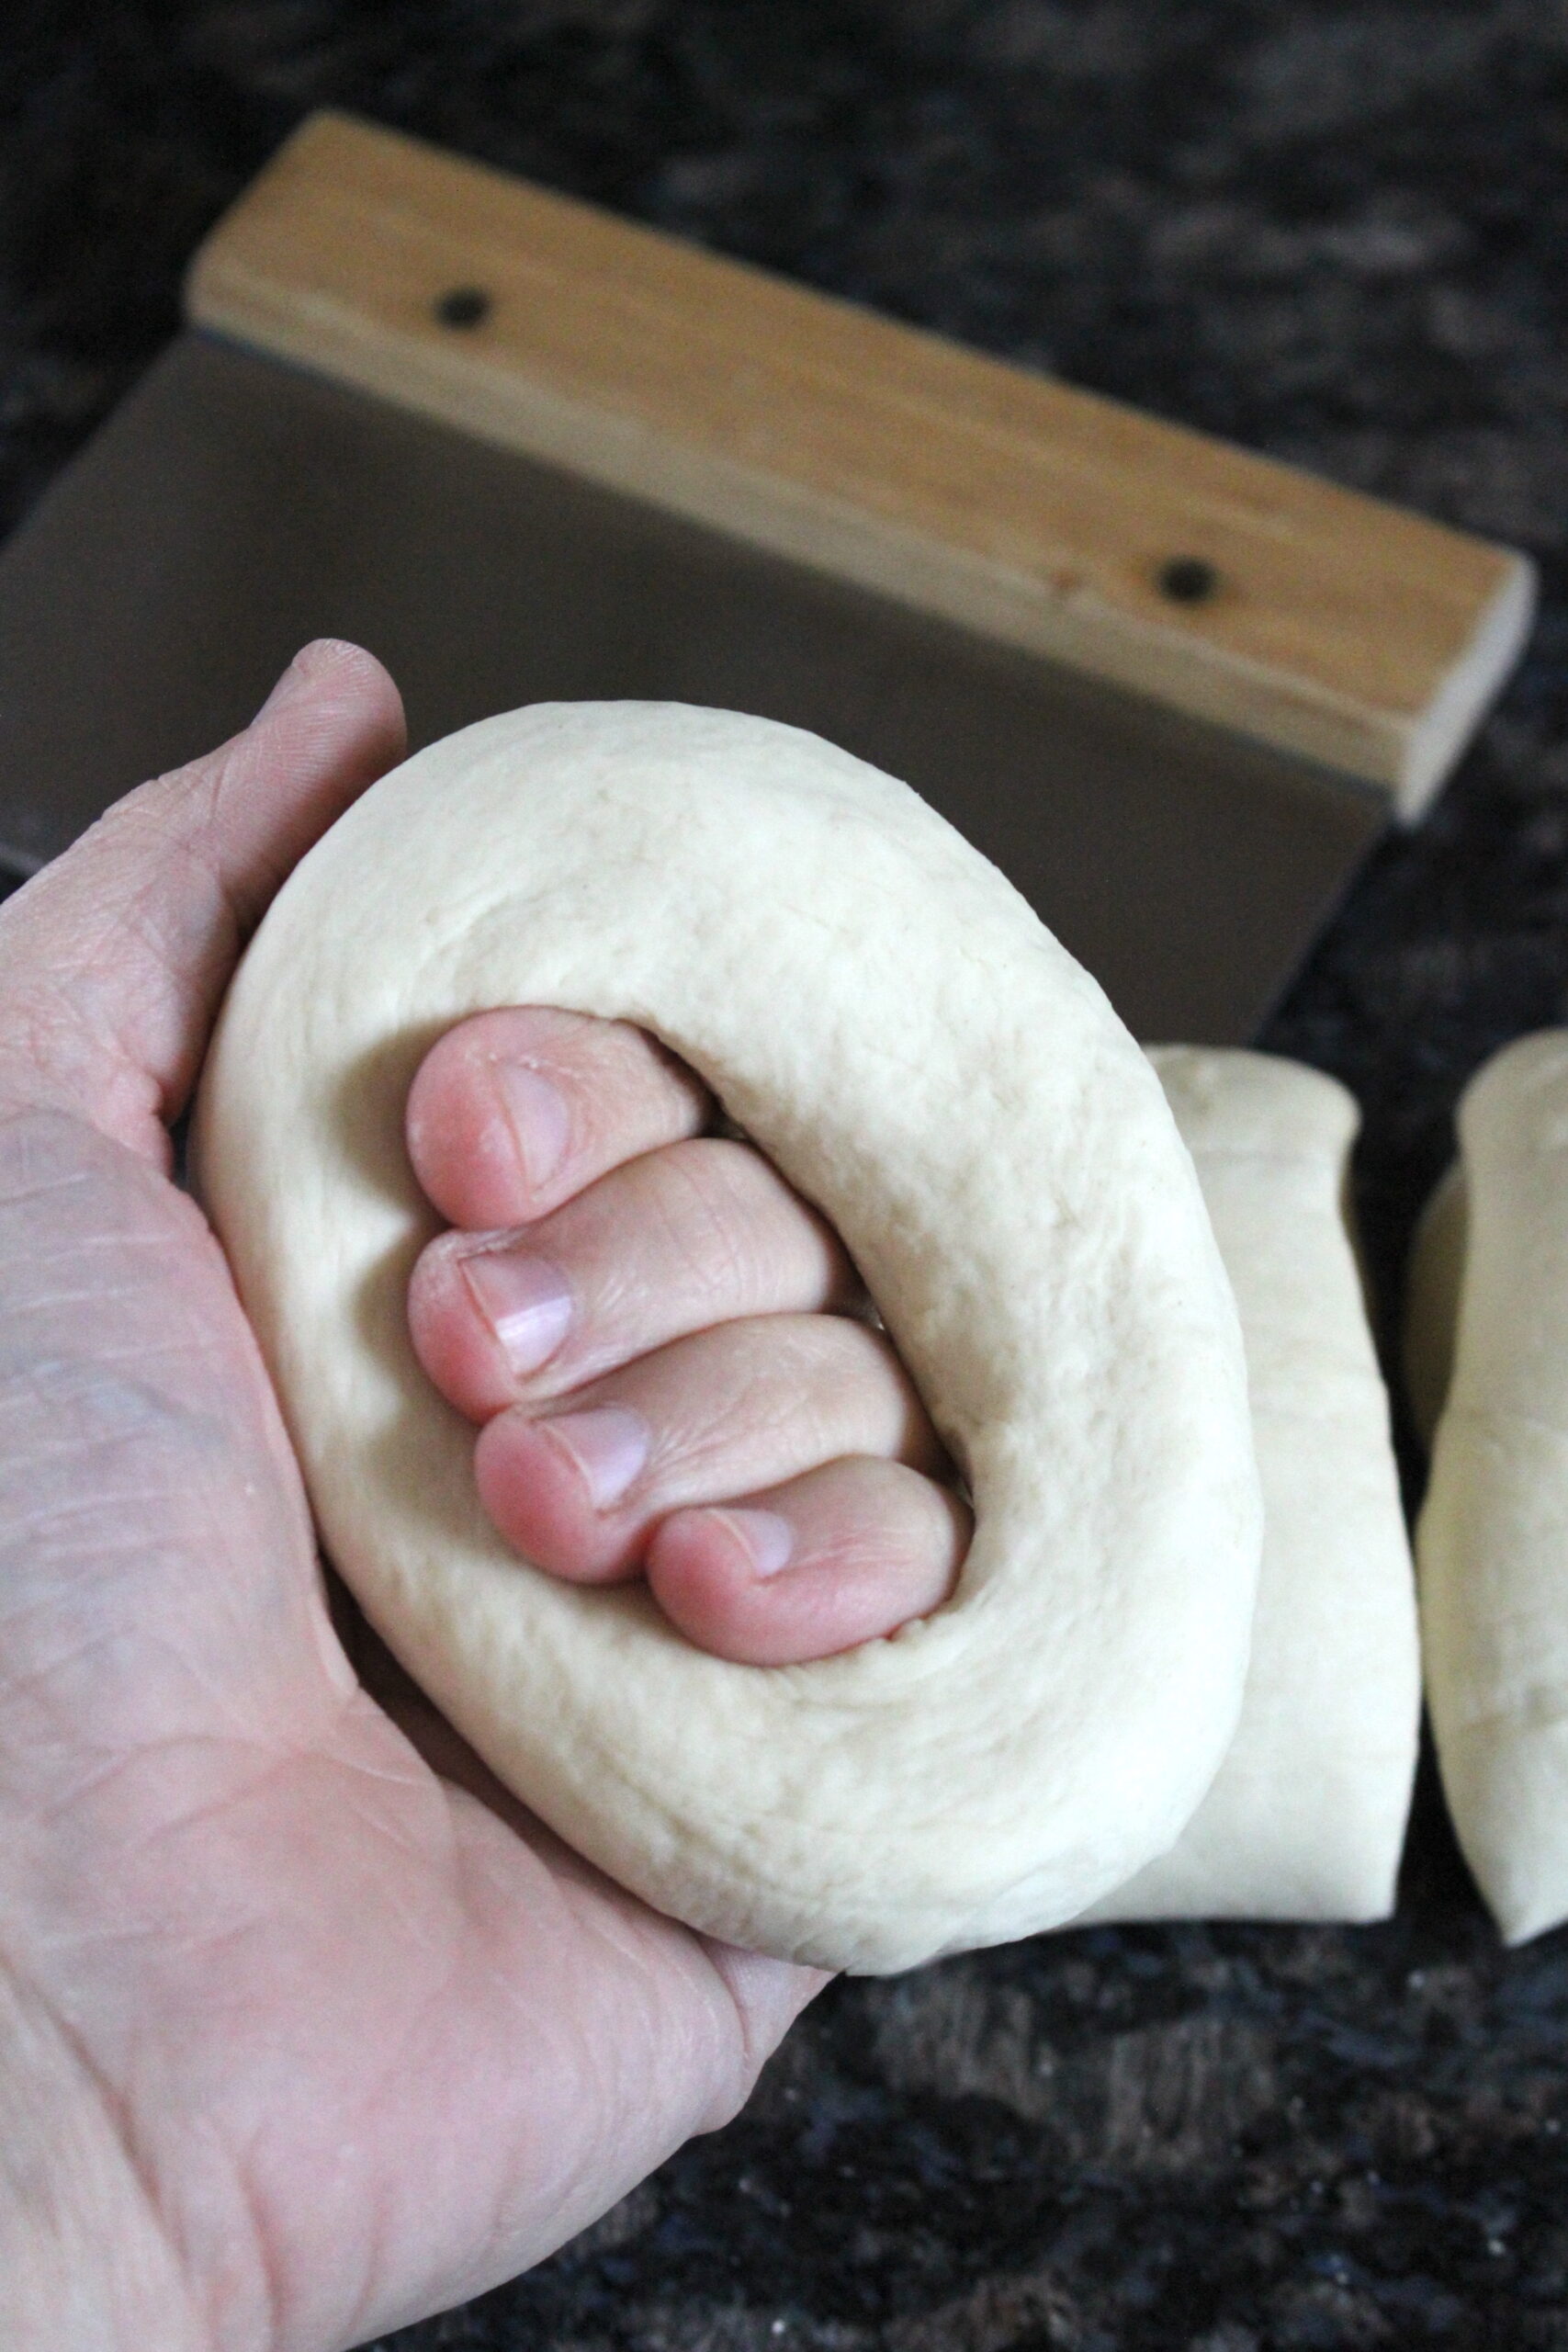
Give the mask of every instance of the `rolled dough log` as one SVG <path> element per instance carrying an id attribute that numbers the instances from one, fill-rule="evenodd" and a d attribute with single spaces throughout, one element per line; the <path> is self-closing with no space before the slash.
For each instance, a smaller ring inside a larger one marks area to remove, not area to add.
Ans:
<path id="1" fill-rule="evenodd" d="M 1265 1510 L 1265 1541 L 1250 1663 L 1238 1732 L 1213 1786 L 1173 1849 L 1089 1913 L 1099 1920 L 1212 1916 L 1361 1921 L 1385 1917 L 1393 1905 L 1416 1759 L 1421 1684 L 1415 1593 L 1388 1413 L 1348 1218 L 1348 1164 L 1359 1121 L 1354 1098 L 1328 1077 L 1279 1057 L 1178 1046 L 1151 1053 L 1195 1165 L 1240 1311 Z"/>
<path id="2" fill-rule="evenodd" d="M 1403 1351 L 1407 1401 L 1417 1434 L 1429 1455 L 1452 1376 L 1460 1299 L 1467 1248 L 1468 1200 L 1463 1165 L 1457 1159 L 1450 1167 L 1427 1203 L 1418 1226 L 1408 1271 Z"/>
<path id="3" fill-rule="evenodd" d="M 806 733 L 759 719 L 671 705 L 543 706 L 477 725 L 420 754 L 370 790 L 301 864 L 264 922 L 231 989 L 202 1086 L 198 1177 L 283 1397 L 327 1548 L 385 1638 L 500 1775 L 577 1848 L 658 1906 L 741 1946 L 874 1973 L 1062 1923 L 1172 1844 L 1213 1777 L 1239 1711 L 1260 1543 L 1260 1509 L 1235 1312 L 1192 1170 L 1155 1075 L 1103 998 L 1004 879 L 908 788 Z M 419 1059 L 439 1033 L 477 1009 L 539 1001 L 641 1023 L 706 1077 L 734 1118 L 839 1227 L 971 1489 L 978 1525 L 953 1599 L 896 1636 L 801 1668 L 740 1667 L 703 1655 L 670 1628 L 643 1588 L 573 1589 L 521 1565 L 491 1531 L 474 1497 L 470 1430 L 428 1387 L 405 1337 L 404 1285 L 434 1224 L 401 1148 L 401 1107 Z"/>
<path id="4" fill-rule="evenodd" d="M 1412 1283 L 1412 1331 L 1419 1386 L 1442 1402 L 1416 1543 L 1427 1696 L 1446 1796 L 1465 1856 L 1507 1940 L 1517 1943 L 1568 1918 L 1568 1030 L 1522 1038 L 1489 1061 L 1465 1091 L 1458 1115 L 1463 1182 L 1450 1187 L 1419 1239 Z"/>

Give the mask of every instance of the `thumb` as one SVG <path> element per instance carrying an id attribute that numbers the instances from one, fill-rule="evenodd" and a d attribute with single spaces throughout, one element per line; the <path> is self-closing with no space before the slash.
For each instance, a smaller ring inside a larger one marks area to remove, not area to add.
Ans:
<path id="1" fill-rule="evenodd" d="M 41 1103 L 79 1115 L 160 1166 L 168 1162 L 167 1125 L 180 1114 L 194 1082 L 220 1001 L 243 944 L 283 879 L 315 840 L 368 784 L 403 754 L 405 737 L 400 698 L 389 674 L 369 653 L 339 640 L 319 639 L 299 652 L 250 726 L 212 752 L 132 792 L 0 910 L 0 1111 Z"/>

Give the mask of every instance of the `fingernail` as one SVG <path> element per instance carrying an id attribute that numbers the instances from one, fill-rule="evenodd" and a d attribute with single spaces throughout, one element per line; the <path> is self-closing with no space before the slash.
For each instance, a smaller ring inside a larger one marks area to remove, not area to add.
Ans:
<path id="1" fill-rule="evenodd" d="M 747 1550 L 754 1574 L 762 1579 L 771 1577 L 788 1566 L 795 1550 L 795 1532 L 789 1521 L 778 1513 L 765 1510 L 741 1507 L 728 1510 L 722 1514 Z"/>
<path id="2" fill-rule="evenodd" d="M 596 1510 L 604 1510 L 621 1499 L 647 1464 L 652 1437 L 643 1416 L 628 1408 L 605 1406 L 553 1417 L 542 1424 L 572 1457 L 583 1477 Z"/>
<path id="3" fill-rule="evenodd" d="M 542 1188 L 560 1167 L 570 1139 L 570 1116 L 566 1099 L 552 1080 L 527 1066 L 499 1060 L 492 1066 L 494 1080 L 527 1182 L 536 1189 Z"/>
<path id="4" fill-rule="evenodd" d="M 513 1375 L 530 1374 L 549 1360 L 562 1342 L 572 1319 L 573 1304 L 569 1285 L 559 1271 L 547 1261 L 525 1251 L 491 1250 L 475 1251 L 458 1260 L 461 1271 L 479 1311 L 494 1336 Z"/>

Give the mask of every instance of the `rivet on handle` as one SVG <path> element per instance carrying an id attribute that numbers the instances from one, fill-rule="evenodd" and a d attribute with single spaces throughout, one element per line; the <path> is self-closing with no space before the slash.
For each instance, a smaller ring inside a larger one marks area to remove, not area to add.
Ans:
<path id="1" fill-rule="evenodd" d="M 434 304 L 434 314 L 439 322 L 454 329 L 466 330 L 475 328 L 483 322 L 492 310 L 492 298 L 485 289 L 475 286 L 458 286 L 445 291 Z"/>
<path id="2" fill-rule="evenodd" d="M 1220 575 L 1215 566 L 1206 559 L 1191 555 L 1179 555 L 1167 560 L 1157 570 L 1156 580 L 1160 594 L 1169 600 L 1180 604 L 1194 605 L 1209 601 L 1217 594 L 1220 584 Z"/>

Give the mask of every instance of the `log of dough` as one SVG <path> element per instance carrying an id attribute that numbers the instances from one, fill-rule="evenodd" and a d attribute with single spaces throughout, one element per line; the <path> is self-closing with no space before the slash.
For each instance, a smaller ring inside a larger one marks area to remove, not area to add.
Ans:
<path id="1" fill-rule="evenodd" d="M 1393 1905 L 1417 1754 L 1420 1677 L 1415 1589 L 1384 1388 L 1369 1325 L 1348 1217 L 1348 1165 L 1359 1118 L 1353 1097 L 1327 1076 L 1278 1057 L 1179 1046 L 1151 1052 L 1195 1167 L 1240 1311 L 1265 1510 L 1264 1548 L 1249 1668 L 1238 1731 L 1213 1785 L 1173 1849 L 1089 1913 L 1098 1920 L 1211 1916 L 1360 1921 L 1386 1917 Z"/>
<path id="2" fill-rule="evenodd" d="M 800 730 L 723 712 L 627 703 L 541 706 L 468 728 L 385 777 L 328 833 L 283 888 L 236 976 L 203 1080 L 197 1178 L 283 1398 L 327 1550 L 392 1648 L 504 1781 L 573 1845 L 656 1905 L 735 1944 L 875 1973 L 1063 1923 L 1173 1843 L 1229 1746 L 1241 1697 L 1260 1544 L 1260 1510 L 1235 1311 L 1192 1170 L 1156 1076 L 1096 987 L 998 872 L 907 787 Z M 412 1181 L 400 1139 L 403 1101 L 423 1053 L 449 1025 L 480 1008 L 533 1001 L 632 1021 L 657 1035 L 708 1080 L 733 1118 L 839 1228 L 970 1488 L 978 1525 L 953 1598 L 931 1618 L 846 1654 L 796 1668 L 739 1666 L 700 1653 L 667 1623 L 643 1586 L 576 1589 L 523 1565 L 488 1527 L 473 1491 L 470 1429 L 431 1391 L 405 1336 L 404 1287 L 435 1220 Z"/>
<path id="3" fill-rule="evenodd" d="M 1447 1183 L 1419 1238 L 1412 1275 L 1409 1333 L 1416 1391 L 1441 1403 L 1416 1546 L 1427 1696 L 1445 1793 L 1464 1855 L 1507 1940 L 1517 1943 L 1568 1919 L 1568 1031 L 1525 1037 L 1493 1058 L 1467 1088 L 1458 1114 L 1462 1182 Z"/>
<path id="4" fill-rule="evenodd" d="M 1416 1430 L 1429 1457 L 1452 1376 L 1453 1356 L 1467 1245 L 1468 1203 L 1463 1164 L 1456 1159 L 1445 1173 L 1423 1209 L 1411 1255 L 1406 1289 L 1403 1354 L 1406 1398 Z"/>

